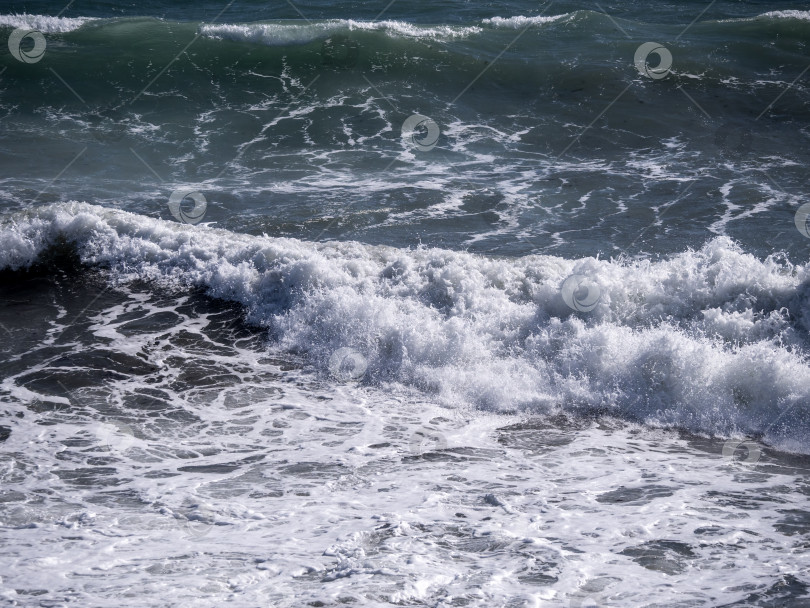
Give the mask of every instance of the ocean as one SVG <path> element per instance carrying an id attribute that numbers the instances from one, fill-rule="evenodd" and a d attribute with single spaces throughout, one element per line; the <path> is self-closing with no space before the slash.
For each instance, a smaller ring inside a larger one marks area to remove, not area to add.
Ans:
<path id="1" fill-rule="evenodd" d="M 0 601 L 9 607 L 151 607 L 456 606 L 519 607 L 810 607 L 810 225 L 810 12 L 806 3 L 752 1 L 477 2 L 464 0 L 142 2 L 13 0 L 0 7 Z"/>

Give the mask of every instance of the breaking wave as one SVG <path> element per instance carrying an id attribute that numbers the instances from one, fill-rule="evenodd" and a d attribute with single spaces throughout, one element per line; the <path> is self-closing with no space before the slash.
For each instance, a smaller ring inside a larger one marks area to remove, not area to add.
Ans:
<path id="1" fill-rule="evenodd" d="M 777 254 L 760 261 L 727 238 L 719 238 L 661 261 L 575 259 L 547 256 L 501 259 L 439 249 L 400 249 L 349 242 L 319 243 L 245 235 L 205 226 L 192 227 L 82 203 L 59 203 L 6 217 L 0 226 L 0 268 L 14 272 L 33 265 L 44 251 L 64 241 L 76 250 L 83 263 L 108 268 L 116 281 L 146 279 L 180 288 L 204 288 L 211 297 L 242 303 L 249 322 L 266 329 L 280 349 L 304 354 L 313 367 L 325 373 L 331 355 L 340 348 L 352 348 L 369 363 L 363 381 L 372 386 L 396 385 L 421 392 L 446 405 L 469 405 L 496 411 L 605 413 L 655 425 L 683 427 L 696 432 L 721 435 L 750 434 L 787 450 L 807 451 L 810 428 L 810 367 L 807 352 L 810 323 L 810 271 Z M 600 299 L 591 312 L 576 312 L 564 303 L 559 287 L 570 275 L 582 275 L 599 288 Z"/>

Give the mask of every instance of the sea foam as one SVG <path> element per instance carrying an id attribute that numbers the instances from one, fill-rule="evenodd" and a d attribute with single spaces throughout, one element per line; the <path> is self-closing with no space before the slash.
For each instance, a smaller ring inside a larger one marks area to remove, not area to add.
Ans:
<path id="1" fill-rule="evenodd" d="M 810 273 L 807 266 L 794 266 L 778 255 L 759 261 L 728 238 L 715 238 L 697 251 L 688 250 L 663 261 L 576 259 L 534 255 L 516 259 L 499 259 L 440 249 L 400 249 L 349 242 L 320 243 L 245 235 L 205 226 L 194 227 L 76 202 L 55 204 L 6 218 L 0 225 L 0 269 L 19 269 L 31 265 L 50 245 L 67 240 L 85 263 L 109 268 L 116 280 L 148 279 L 184 287 L 202 287 L 212 296 L 245 305 L 248 321 L 267 329 L 280 348 L 305 354 L 312 366 L 326 373 L 331 355 L 340 348 L 353 348 L 367 360 L 366 385 L 405 387 L 446 405 L 471 405 L 496 411 L 597 411 L 656 425 L 679 426 L 698 432 L 722 435 L 752 434 L 779 446 L 810 452 L 810 366 L 806 355 L 810 322 Z M 559 286 L 572 274 L 584 275 L 601 288 L 601 300 L 590 313 L 575 313 L 562 300 Z"/>
<path id="2" fill-rule="evenodd" d="M 547 23 L 551 23 L 571 16 L 573 14 L 561 14 L 550 16 L 522 16 L 502 17 L 498 16 L 486 19 L 484 19 L 483 23 L 500 28 L 508 28 L 515 29 L 525 27 L 531 25 L 539 25 Z"/>
<path id="3" fill-rule="evenodd" d="M 0 15 L 0 26 L 37 30 L 44 33 L 64 33 L 73 31 L 79 28 L 86 23 L 95 19 L 87 17 L 78 17 L 74 18 L 58 17 L 43 15 L 24 14 L 14 14 Z"/>
<path id="4" fill-rule="evenodd" d="M 804 10 L 782 10 L 778 11 L 769 11 L 759 16 L 759 18 L 795 19 L 810 21 L 810 11 Z"/>
<path id="5" fill-rule="evenodd" d="M 424 26 L 401 21 L 390 20 L 369 22 L 352 20 L 329 20 L 315 23 L 277 23 L 217 24 L 203 25 L 200 30 L 203 35 L 210 38 L 256 43 L 271 46 L 281 46 L 291 44 L 306 44 L 335 34 L 356 31 L 380 31 L 392 36 L 415 38 L 440 39 L 444 40 L 466 36 L 470 34 L 480 32 L 481 28 L 474 26 Z"/>

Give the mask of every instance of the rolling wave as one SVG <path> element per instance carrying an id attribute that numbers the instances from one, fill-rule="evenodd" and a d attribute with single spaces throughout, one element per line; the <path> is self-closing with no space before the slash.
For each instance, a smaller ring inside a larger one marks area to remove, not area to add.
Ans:
<path id="1" fill-rule="evenodd" d="M 494 26 L 494 27 L 516 29 L 533 25 L 540 25 L 557 21 L 573 17 L 576 13 L 570 13 L 561 15 L 547 16 L 523 16 L 501 17 L 497 16 L 490 18 L 484 19 L 482 23 Z"/>
<path id="2" fill-rule="evenodd" d="M 603 12 L 580 10 L 564 14 L 531 16 L 523 15 L 489 17 L 479 21 L 462 25 L 420 24 L 402 20 L 367 21 L 348 19 L 333 19 L 313 21 L 284 20 L 241 23 L 204 23 L 192 24 L 207 38 L 274 45 L 299 44 L 321 40 L 335 33 L 378 32 L 393 38 L 401 37 L 442 41 L 461 39 L 499 29 L 512 29 L 574 22 L 587 29 L 596 30 L 615 31 L 615 24 Z M 108 25 L 144 21 L 139 17 L 116 18 L 64 17 L 22 13 L 18 14 L 0 14 L 0 27 L 35 29 L 45 33 L 72 33 L 90 23 L 102 29 Z M 730 24 L 756 21 L 777 24 L 787 21 L 810 21 L 810 11 L 799 10 L 770 11 L 751 17 L 707 21 L 702 24 L 727 32 Z M 156 23 L 174 27 L 187 24 L 151 19 Z M 631 29 L 646 26 L 640 22 L 625 21 Z"/>
<path id="3" fill-rule="evenodd" d="M 802 10 L 781 10 L 779 11 L 770 11 L 753 18 L 755 20 L 774 19 L 772 20 L 788 19 L 810 21 L 810 11 Z"/>
<path id="4" fill-rule="evenodd" d="M 289 44 L 304 44 L 322 39 L 333 34 L 360 31 L 381 32 L 389 36 L 443 40 L 464 37 L 481 31 L 481 27 L 471 26 L 466 27 L 456 26 L 421 26 L 402 21 L 390 21 L 368 22 L 349 20 L 331 20 L 325 22 L 308 24 L 272 23 L 205 25 L 201 26 L 201 33 L 209 38 L 226 39 L 236 41 L 258 43 L 274 46 L 281 46 Z"/>
<path id="5" fill-rule="evenodd" d="M 360 71 L 379 70 L 390 79 L 412 77 L 416 69 L 428 95 L 441 91 L 443 97 L 458 91 L 459 84 L 446 76 L 459 74 L 459 80 L 467 82 L 497 57 L 497 68 L 488 72 L 488 81 L 500 79 L 499 90 L 513 86 L 519 100 L 525 99 L 525 85 L 555 90 L 553 94 L 598 91 L 617 82 L 638 76 L 631 61 L 639 43 L 617 34 L 615 22 L 603 13 L 583 10 L 554 16 L 496 16 L 463 25 L 431 25 L 392 20 L 378 21 L 342 20 L 221 23 L 172 22 L 154 18 L 134 17 L 116 19 L 62 18 L 33 15 L 0 15 L 0 26 L 34 28 L 70 39 L 71 45 L 50 45 L 45 58 L 69 84 L 99 70 L 125 91 L 140 92 L 144 81 L 136 75 L 158 73 L 156 65 L 172 62 L 187 43 L 200 37 L 194 49 L 201 87 L 213 77 L 228 80 L 236 66 L 249 73 L 261 66 L 277 71 L 356 68 Z M 773 11 L 741 22 L 709 21 L 701 23 L 701 35 L 710 40 L 722 35 L 731 49 L 721 59 L 707 58 L 705 48 L 695 44 L 674 49 L 673 78 L 686 78 L 726 92 L 728 81 L 746 81 L 752 93 L 763 83 L 773 86 L 772 77 L 751 67 L 762 54 L 762 49 L 752 50 L 751 41 L 772 40 L 776 32 L 779 42 L 766 50 L 777 62 L 794 60 L 793 41 L 808 35 L 807 11 Z M 1 61 L 8 69 L 7 78 L 30 78 L 32 74 L 8 54 Z M 624 20 L 626 31 L 642 40 L 651 34 L 645 24 Z M 564 50 L 562 55 L 539 53 L 550 33 L 555 36 L 555 45 Z M 56 88 L 49 93 L 71 99 L 72 91 Z M 528 28 L 518 41 L 509 30 Z M 238 95 L 239 87 L 222 88 L 225 94 Z M 323 46 L 335 35 L 334 49 Z M 149 42 L 149 54 L 143 54 L 140 46 Z M 111 37 L 117 41 L 113 48 L 108 47 Z M 502 53 L 507 43 L 511 52 Z"/>
<path id="6" fill-rule="evenodd" d="M 44 33 L 62 33 L 71 32 L 80 28 L 87 23 L 100 20 L 88 17 L 65 18 L 67 17 L 55 17 L 44 15 L 24 14 L 12 14 L 0 15 L 0 27 L 21 28 L 38 30 Z"/>
<path id="7" fill-rule="evenodd" d="M 363 381 L 371 386 L 394 385 L 421 392 L 446 405 L 469 405 L 497 411 L 599 412 L 656 425 L 683 427 L 696 432 L 722 435 L 751 434 L 785 450 L 806 451 L 810 437 L 810 370 L 807 354 L 810 319 L 810 268 L 791 264 L 779 254 L 760 261 L 726 238 L 716 238 L 697 251 L 688 250 L 659 262 L 532 256 L 509 260 L 438 249 L 406 250 L 348 242 L 319 244 L 297 240 L 250 236 L 202 226 L 192 227 L 82 203 L 54 204 L 6 217 L 0 225 L 0 268 L 8 272 L 31 267 L 46 250 L 68 242 L 84 263 L 108 268 L 117 281 L 146 279 L 180 288 L 204 288 L 210 296 L 243 304 L 249 322 L 267 329 L 279 348 L 304 354 L 315 368 L 325 372 L 334 353 L 349 348 L 368 363 Z M 574 312 L 562 287 L 570 276 L 586 277 L 600 295 L 588 312 Z"/>

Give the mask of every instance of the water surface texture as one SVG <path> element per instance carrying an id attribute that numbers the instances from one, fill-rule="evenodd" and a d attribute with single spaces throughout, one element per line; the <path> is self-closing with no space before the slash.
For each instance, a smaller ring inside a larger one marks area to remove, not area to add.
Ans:
<path id="1" fill-rule="evenodd" d="M 0 599 L 8 606 L 209 606 L 798 607 L 810 605 L 810 514 L 810 200 L 806 197 L 810 146 L 810 9 L 790 2 L 403 2 L 52 2 L 7 2 L 0 10 L 0 564 Z"/>

